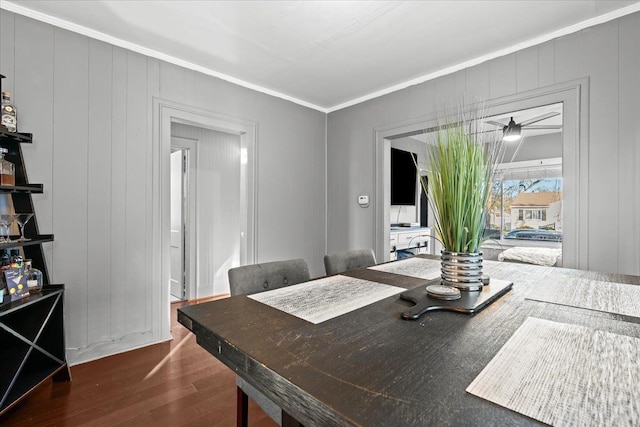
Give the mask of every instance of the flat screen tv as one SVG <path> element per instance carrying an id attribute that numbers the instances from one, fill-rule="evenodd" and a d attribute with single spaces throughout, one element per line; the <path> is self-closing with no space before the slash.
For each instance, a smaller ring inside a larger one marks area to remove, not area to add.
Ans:
<path id="1" fill-rule="evenodd" d="M 416 166 L 414 160 L 415 154 L 407 151 L 391 148 L 391 205 L 415 205 L 417 174 Z"/>

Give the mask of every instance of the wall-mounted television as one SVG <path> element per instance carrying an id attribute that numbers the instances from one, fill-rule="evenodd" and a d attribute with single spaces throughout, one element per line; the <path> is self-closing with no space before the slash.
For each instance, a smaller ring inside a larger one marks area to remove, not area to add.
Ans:
<path id="1" fill-rule="evenodd" d="M 417 177 L 416 163 L 414 161 L 417 154 L 398 149 L 391 148 L 391 205 L 415 205 Z"/>

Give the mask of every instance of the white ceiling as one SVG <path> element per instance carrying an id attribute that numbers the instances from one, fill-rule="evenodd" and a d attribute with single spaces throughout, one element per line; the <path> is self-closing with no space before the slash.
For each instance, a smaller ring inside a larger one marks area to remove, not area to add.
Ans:
<path id="1" fill-rule="evenodd" d="M 0 7 L 103 40 L 323 111 L 328 112 L 503 55 L 602 22 L 640 10 L 639 1 L 549 1 L 233 1 L 37 0 L 11 1 L 1 0 Z"/>

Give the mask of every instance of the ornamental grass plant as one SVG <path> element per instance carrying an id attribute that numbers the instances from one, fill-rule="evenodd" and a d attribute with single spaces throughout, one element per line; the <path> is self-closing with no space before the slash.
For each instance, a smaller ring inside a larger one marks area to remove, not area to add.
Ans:
<path id="1" fill-rule="evenodd" d="M 505 153 L 500 132 L 484 132 L 484 110 L 475 110 L 467 114 L 461 113 L 457 122 L 440 126 L 436 132 L 432 133 L 434 137 L 426 142 L 427 162 L 427 180 L 421 179 L 421 184 L 426 194 L 435 218 L 435 230 L 446 251 L 460 253 L 477 253 L 484 239 L 483 235 L 487 210 L 487 204 L 496 167 Z"/>

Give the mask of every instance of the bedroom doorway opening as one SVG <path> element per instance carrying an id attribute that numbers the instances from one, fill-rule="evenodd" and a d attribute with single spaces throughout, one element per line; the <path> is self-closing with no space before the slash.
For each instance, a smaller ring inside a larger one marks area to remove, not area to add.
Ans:
<path id="1" fill-rule="evenodd" d="M 171 241 L 172 235 L 171 212 L 171 170 L 172 138 L 177 137 L 194 140 L 196 149 L 190 149 L 190 159 L 197 150 L 197 160 L 190 163 L 195 166 L 197 178 L 189 183 L 198 182 L 188 201 L 189 230 L 196 224 L 197 233 L 187 231 L 188 240 L 177 239 L 191 256 L 184 255 L 185 266 L 195 265 L 190 278 L 191 288 L 186 287 L 185 298 L 195 300 L 228 293 L 228 278 L 225 283 L 226 269 L 231 266 L 253 263 L 256 258 L 256 212 L 255 191 L 256 185 L 257 123 L 251 122 L 159 98 L 154 98 L 154 140 L 159 142 L 153 146 L 152 166 L 153 172 L 151 179 L 153 211 L 150 235 L 154 236 L 154 254 L 150 272 L 150 283 L 159 284 L 151 292 L 151 317 L 158 325 L 158 340 L 171 340 L 170 328 L 171 296 Z M 234 256 L 217 258 L 215 250 L 202 250 L 196 246 L 202 242 L 234 248 Z M 225 218 L 218 218 L 212 213 L 224 211 L 226 202 L 233 206 L 234 214 L 233 222 L 238 226 L 224 228 Z M 203 194 L 214 194 L 217 190 L 234 198 L 223 202 L 216 197 L 207 199 L 212 201 L 208 207 Z M 206 233 L 212 229 L 227 230 L 232 234 L 214 236 Z"/>
<path id="2" fill-rule="evenodd" d="M 196 171 L 197 159 L 197 141 L 190 139 L 171 136 L 171 164 L 170 168 L 171 180 L 170 188 L 171 218 L 170 260 L 171 265 L 170 284 L 171 302 L 190 300 L 195 293 L 195 284 L 196 256 L 194 243 L 197 235 L 195 192 L 197 175 Z"/>

